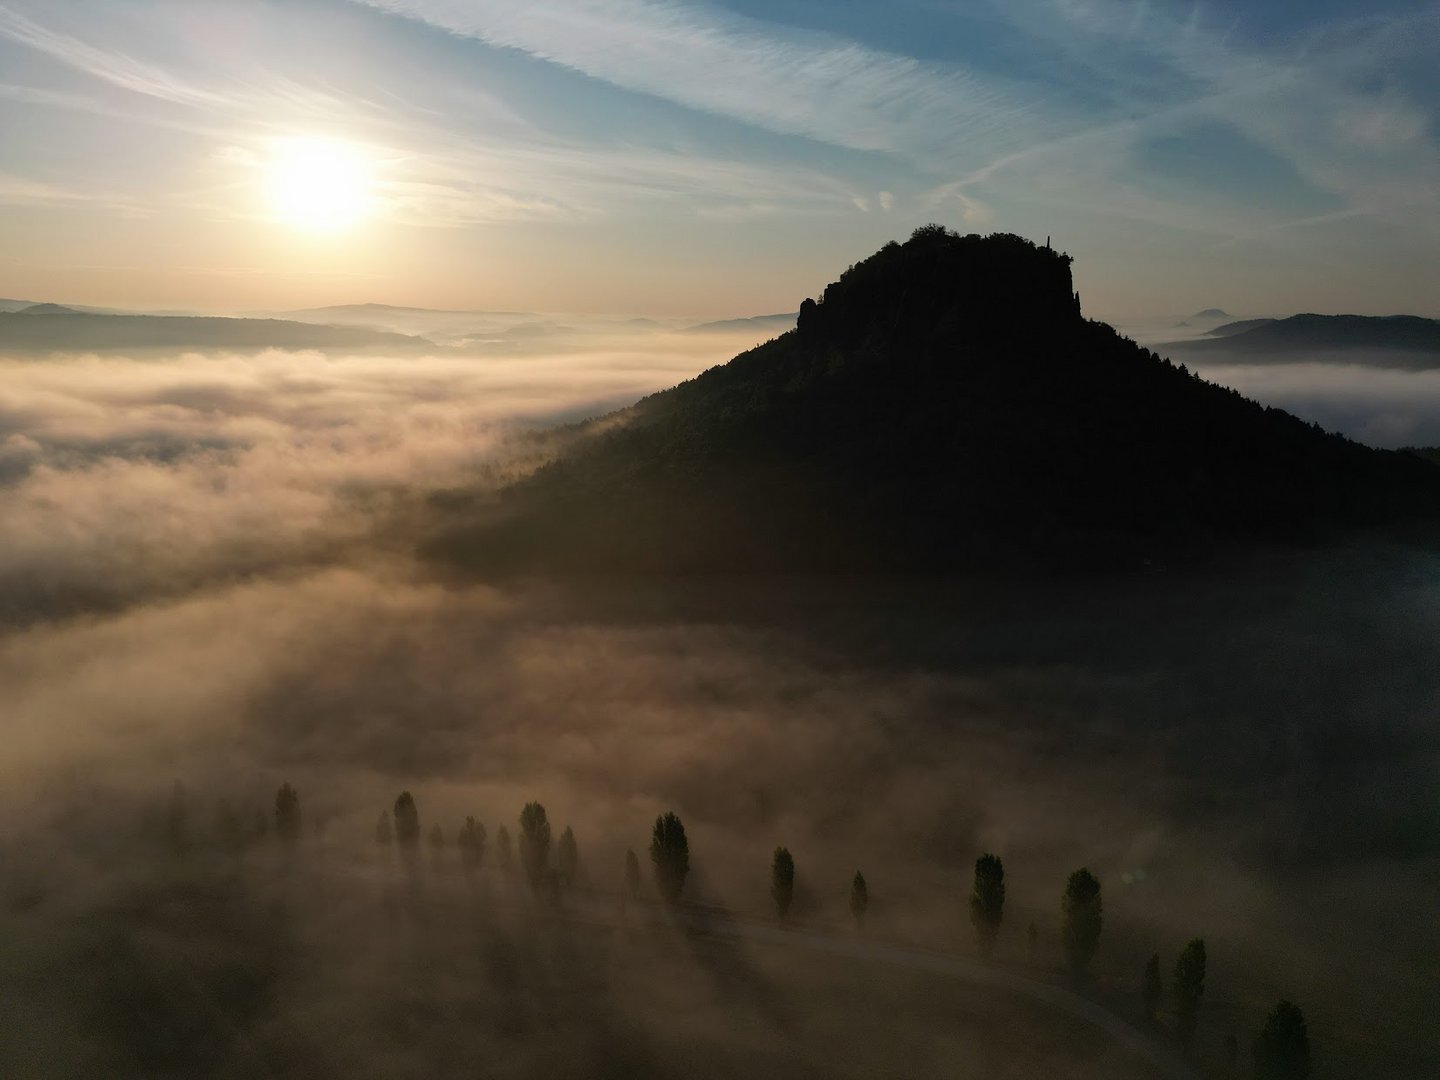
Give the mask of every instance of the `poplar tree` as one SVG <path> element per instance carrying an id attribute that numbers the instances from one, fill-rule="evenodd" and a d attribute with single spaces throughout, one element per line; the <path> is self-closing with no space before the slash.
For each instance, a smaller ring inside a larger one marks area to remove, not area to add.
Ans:
<path id="1" fill-rule="evenodd" d="M 787 848 L 782 846 L 776 848 L 773 856 L 770 894 L 779 918 L 784 921 L 793 899 L 795 871 L 794 860 Z"/>
<path id="2" fill-rule="evenodd" d="M 1004 872 L 1002 860 L 997 856 L 987 853 L 977 858 L 974 869 L 974 881 L 969 901 L 970 917 L 976 933 L 978 946 L 982 954 L 988 956 L 993 949 L 1002 920 L 1005 895 Z"/>
<path id="3" fill-rule="evenodd" d="M 665 901 L 672 904 L 678 901 L 689 870 L 689 854 L 688 841 L 683 824 L 672 811 L 656 818 L 652 833 L 650 852 L 658 891 Z"/>
<path id="4" fill-rule="evenodd" d="M 1078 979 L 1084 976 L 1098 947 L 1102 925 L 1102 902 L 1100 881 L 1086 868 L 1079 868 L 1070 875 L 1062 901 L 1063 926 L 1062 936 L 1067 960 L 1073 975 Z"/>
<path id="5" fill-rule="evenodd" d="M 551 840 L 551 828 L 544 806 L 537 802 L 530 802 L 524 806 L 519 817 L 520 832 L 520 860 L 527 879 L 533 888 L 539 888 L 547 870 Z"/>
<path id="6" fill-rule="evenodd" d="M 866 881 L 862 873 L 858 869 L 853 878 L 849 904 L 852 915 L 858 928 L 863 925 L 869 902 L 868 889 Z"/>

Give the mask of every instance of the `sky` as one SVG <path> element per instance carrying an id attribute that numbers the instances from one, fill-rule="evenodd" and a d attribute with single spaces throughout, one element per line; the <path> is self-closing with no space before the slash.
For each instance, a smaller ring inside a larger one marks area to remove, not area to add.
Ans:
<path id="1" fill-rule="evenodd" d="M 1440 314 L 1440 3 L 1210 0 L 891 0 L 543 0 L 0 0 L 0 297 L 152 309 L 241 311 L 367 301 L 444 308 L 737 316 L 789 310 L 881 245 L 933 220 L 962 232 L 1016 232 L 1071 252 L 1087 314 L 1117 322 L 1218 306 L 1236 314 L 1328 312 Z"/>

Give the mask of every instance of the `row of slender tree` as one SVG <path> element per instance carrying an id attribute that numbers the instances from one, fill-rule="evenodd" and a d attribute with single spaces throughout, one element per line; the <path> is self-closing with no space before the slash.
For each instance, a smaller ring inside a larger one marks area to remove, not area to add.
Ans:
<path id="1" fill-rule="evenodd" d="M 578 883 L 580 872 L 578 844 L 572 827 L 567 825 L 554 845 L 555 862 L 551 866 L 552 830 L 545 807 L 536 801 L 525 804 L 519 817 L 519 866 L 534 889 L 552 883 L 568 888 Z M 390 809 L 381 812 L 376 827 L 376 841 L 383 845 L 397 844 L 403 851 L 410 852 L 419 849 L 422 833 L 417 805 L 410 791 L 402 791 Z M 455 841 L 463 866 L 469 871 L 483 867 L 488 839 L 486 826 L 468 815 L 457 831 Z M 496 836 L 497 860 L 502 871 L 513 870 L 516 860 L 515 846 L 508 828 L 499 826 Z M 428 832 L 428 843 L 433 853 L 443 852 L 448 846 L 443 827 L 436 822 Z"/>
<path id="2" fill-rule="evenodd" d="M 573 829 L 567 825 L 555 846 L 555 866 L 551 866 L 552 829 L 544 805 L 531 801 L 522 808 L 518 819 L 519 865 L 532 889 L 558 885 L 569 889 L 579 880 L 579 852 Z M 1077 981 L 1084 977 L 1098 949 L 1103 925 L 1102 883 L 1084 866 L 1070 873 L 1061 901 L 1062 942 L 1069 971 Z M 1284 999 L 1270 1013 L 1252 1048 L 1256 1080 L 1305 1080 L 1311 1070 L 1308 1031 L 1300 1009 Z M 656 817 L 648 850 L 656 889 L 664 903 L 678 904 L 690 869 L 689 846 L 684 825 L 675 813 L 667 812 Z M 1006 890 L 1003 860 L 990 852 L 977 858 L 967 907 L 980 953 L 990 957 L 1003 921 Z M 1177 1035 L 1184 1046 L 1192 1043 L 1203 998 L 1207 956 L 1203 938 L 1188 941 L 1176 962 L 1172 982 Z M 410 791 L 402 791 L 388 810 L 382 812 L 376 826 L 376 841 L 412 852 L 420 846 L 422 832 L 417 804 Z M 770 896 L 779 920 L 787 919 L 795 896 L 796 862 L 788 847 L 778 846 L 772 855 Z M 274 806 L 274 834 L 288 845 L 302 836 L 299 793 L 287 782 L 278 789 Z M 456 842 L 464 868 L 472 870 L 483 866 L 487 842 L 486 826 L 471 816 L 457 829 Z M 1146 1019 L 1154 1022 L 1164 993 L 1160 957 L 1154 953 L 1145 967 L 1142 996 Z M 870 902 L 869 886 L 858 869 L 851 882 L 849 907 L 858 929 L 863 926 Z M 516 855 L 509 830 L 500 825 L 496 835 L 497 861 L 503 871 L 514 868 Z M 631 897 L 639 898 L 642 885 L 641 865 L 633 848 L 625 855 L 624 878 Z M 448 846 L 443 828 L 437 822 L 428 833 L 429 846 L 437 855 Z M 1232 1065 L 1238 1054 L 1238 1043 L 1232 1033 L 1225 1046 Z M 1033 921 L 1027 929 L 1032 956 L 1039 934 Z"/>
<path id="3" fill-rule="evenodd" d="M 1282 999 L 1269 1016 L 1253 1047 L 1256 1076 L 1262 1080 L 1302 1080 L 1310 1074 L 1310 1055 L 1307 1029 L 1301 1012 L 1293 1003 Z M 1084 976 L 1098 949 L 1103 921 L 1101 883 L 1089 869 L 1081 867 L 1070 875 L 1062 899 L 1062 939 L 1070 972 L 1078 980 Z M 972 888 L 967 905 L 981 955 L 990 957 L 1002 923 L 1005 897 L 1005 874 L 1001 858 L 986 852 L 976 860 Z M 1176 962 L 1172 986 L 1175 1001 L 1176 1035 L 1187 1049 L 1193 1042 L 1204 992 L 1207 957 L 1204 939 L 1194 938 L 1185 946 Z M 785 921 L 793 900 L 796 874 L 794 857 L 786 847 L 780 846 L 773 851 L 770 894 L 778 917 Z M 1154 1022 L 1163 993 L 1159 954 L 1152 955 L 1146 966 L 1143 993 L 1146 1019 Z M 859 870 L 852 880 L 850 909 L 858 927 L 862 925 L 869 903 L 868 884 Z M 1226 1054 L 1232 1066 L 1238 1057 L 1238 1041 L 1232 1033 L 1226 1039 Z M 1032 957 L 1038 937 L 1038 929 L 1032 921 L 1027 929 Z"/>

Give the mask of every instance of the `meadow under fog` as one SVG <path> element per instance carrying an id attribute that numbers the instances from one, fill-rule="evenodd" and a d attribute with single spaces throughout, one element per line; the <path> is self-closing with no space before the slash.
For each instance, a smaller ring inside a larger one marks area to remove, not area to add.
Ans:
<path id="1" fill-rule="evenodd" d="M 783 842 L 797 861 L 796 925 L 849 937 L 848 885 L 858 867 L 871 885 L 870 936 L 971 955 L 965 899 L 979 852 L 1003 855 L 1009 889 L 996 963 L 1055 982 L 1060 895 L 1069 870 L 1088 865 L 1103 881 L 1106 914 L 1094 995 L 1131 1020 L 1145 959 L 1203 935 L 1211 952 L 1198 1059 L 1217 1071 L 1226 1034 L 1248 1042 L 1278 997 L 1304 1006 L 1320 1076 L 1418 1077 L 1436 1053 L 1438 923 L 1440 739 L 1440 559 L 1385 545 L 1277 552 L 1191 574 L 1030 585 L 856 581 L 483 581 L 415 555 L 437 514 L 543 461 L 549 442 L 516 432 L 606 410 L 695 373 L 751 341 L 648 329 L 568 347 L 397 359 L 291 354 L 0 360 L 0 660 L 5 734 L 0 758 L 0 996 L 7 1004 L 0 1073 L 7 1076 L 896 1075 L 1072 1076 L 1153 1076 L 1153 1065 L 1081 1020 L 1006 991 L 881 962 L 666 928 L 619 910 L 625 849 L 644 855 L 655 814 L 675 809 L 690 832 L 693 898 L 746 920 L 767 918 L 770 851 Z M 1436 376 L 1337 367 L 1329 380 L 1249 368 L 1240 389 L 1382 444 L 1436 441 Z M 495 834 L 532 798 L 576 833 L 588 898 L 568 918 L 536 903 L 495 865 Z M 440 823 L 452 846 L 408 869 L 375 841 L 376 818 L 403 788 L 415 793 L 424 830 Z M 292 859 L 262 839 L 221 853 L 222 823 L 269 815 L 282 781 L 299 789 L 306 834 Z M 461 875 L 452 840 L 466 814 L 488 826 L 491 848 L 479 876 Z M 182 855 L 165 832 L 179 800 L 186 836 Z"/>

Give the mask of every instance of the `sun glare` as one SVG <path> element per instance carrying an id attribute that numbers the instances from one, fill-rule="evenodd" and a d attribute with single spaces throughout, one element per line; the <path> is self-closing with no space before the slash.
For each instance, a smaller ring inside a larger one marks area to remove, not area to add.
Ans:
<path id="1" fill-rule="evenodd" d="M 310 137 L 288 139 L 275 144 L 267 168 L 267 188 L 272 211 L 277 219 L 295 227 L 316 232 L 337 232 L 351 228 L 368 216 L 372 208 L 372 181 L 370 164 L 358 147 L 339 141 Z"/>

